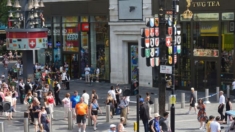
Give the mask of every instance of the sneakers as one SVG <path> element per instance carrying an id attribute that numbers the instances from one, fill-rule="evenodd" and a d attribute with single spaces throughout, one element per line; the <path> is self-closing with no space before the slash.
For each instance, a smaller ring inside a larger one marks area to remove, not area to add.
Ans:
<path id="1" fill-rule="evenodd" d="M 78 132 L 81 132 L 81 128 L 80 129 L 79 127 Z"/>
<path id="2" fill-rule="evenodd" d="M 98 130 L 96 129 L 98 128 L 94 127 L 94 131 Z"/>

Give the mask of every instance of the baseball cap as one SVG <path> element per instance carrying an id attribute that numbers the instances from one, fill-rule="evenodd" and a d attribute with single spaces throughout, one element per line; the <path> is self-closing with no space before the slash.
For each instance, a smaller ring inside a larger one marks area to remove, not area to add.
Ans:
<path id="1" fill-rule="evenodd" d="M 140 97 L 139 102 L 143 103 L 145 101 L 143 100 L 145 99 L 141 98 Z"/>
<path id="2" fill-rule="evenodd" d="M 115 124 L 111 124 L 110 127 L 111 128 L 116 127 L 116 125 Z"/>

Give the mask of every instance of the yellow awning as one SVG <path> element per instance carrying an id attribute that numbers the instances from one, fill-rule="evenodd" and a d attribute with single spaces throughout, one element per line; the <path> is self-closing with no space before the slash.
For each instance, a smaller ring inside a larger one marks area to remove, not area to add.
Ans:
<path id="1" fill-rule="evenodd" d="M 0 34 L 6 34 L 6 31 L 4 30 L 0 30 Z"/>

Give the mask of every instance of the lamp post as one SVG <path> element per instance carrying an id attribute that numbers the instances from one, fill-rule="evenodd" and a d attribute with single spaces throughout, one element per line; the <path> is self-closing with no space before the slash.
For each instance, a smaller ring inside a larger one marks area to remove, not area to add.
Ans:
<path id="1" fill-rule="evenodd" d="M 33 61 L 34 57 L 33 57 L 35 50 L 44 49 L 42 48 L 47 48 L 47 38 L 48 30 L 45 26 L 45 20 L 42 13 L 42 10 L 39 9 L 45 6 L 42 0 L 38 1 L 39 0 L 8 0 L 6 6 L 11 7 L 12 7 L 10 11 L 9 12 L 8 27 L 6 30 L 6 40 L 7 50 L 21 50 L 23 53 L 22 60 L 23 58 L 23 75 L 24 79 L 29 78 L 33 78 Z M 11 3 L 14 1 L 14 4 Z"/>
<path id="2" fill-rule="evenodd" d="M 171 102 L 171 131 L 174 132 L 175 132 L 175 109 L 176 97 L 174 91 L 175 93 L 175 65 L 177 62 L 177 53 L 180 53 L 181 47 L 180 48 L 181 39 L 181 35 L 180 37 L 181 31 L 179 23 L 177 26 L 176 15 L 179 11 L 179 0 L 172 0 L 172 24 L 170 25 L 174 26 L 172 28 L 172 85 Z"/>

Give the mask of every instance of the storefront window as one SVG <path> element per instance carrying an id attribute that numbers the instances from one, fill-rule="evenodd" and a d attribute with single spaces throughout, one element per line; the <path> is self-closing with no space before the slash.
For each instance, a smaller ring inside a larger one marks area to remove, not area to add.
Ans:
<path id="1" fill-rule="evenodd" d="M 78 52 L 78 51 L 79 43 L 78 45 L 79 39 L 77 38 L 79 38 L 78 34 L 79 30 L 78 25 L 78 17 L 63 17 L 62 20 L 63 21 L 62 26 L 63 45 L 63 51 Z"/>
<path id="2" fill-rule="evenodd" d="M 54 57 L 53 55 L 54 62 L 56 67 L 58 67 L 62 64 L 61 59 L 61 45 L 62 47 L 61 41 L 62 43 L 61 39 L 61 35 L 60 37 L 61 33 L 60 18 L 61 17 L 54 17 L 53 20 L 53 42 L 54 50 L 53 48 L 54 55 L 53 53 Z"/>
<path id="3" fill-rule="evenodd" d="M 222 13 L 222 20 L 234 20 L 234 12 L 225 12 L 227 13 Z"/>
<path id="4" fill-rule="evenodd" d="M 100 74 L 99 78 L 105 80 L 109 80 L 109 72 L 110 74 L 109 65 L 110 61 L 109 60 L 109 56 L 110 52 L 109 47 L 109 38 L 108 33 L 109 29 L 108 29 L 107 16 L 106 18 L 102 16 L 93 16 L 95 17 L 90 17 L 90 20 L 94 22 L 90 24 L 91 26 L 91 30 L 90 34 L 91 38 L 90 37 L 91 43 L 91 48 L 90 46 L 91 52 L 91 63 L 94 68 L 99 68 L 100 70 Z M 102 21 L 104 22 L 101 22 Z"/>
<path id="5" fill-rule="evenodd" d="M 218 21 L 219 19 L 219 13 L 195 13 L 193 16 L 194 21 Z"/>

